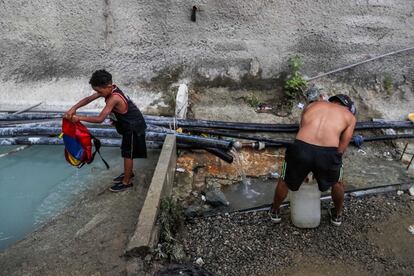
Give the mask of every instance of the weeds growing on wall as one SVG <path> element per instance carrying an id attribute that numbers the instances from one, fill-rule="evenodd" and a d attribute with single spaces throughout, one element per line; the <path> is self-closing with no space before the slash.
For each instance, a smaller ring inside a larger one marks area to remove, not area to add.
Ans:
<path id="1" fill-rule="evenodd" d="M 387 73 L 384 77 L 383 82 L 383 86 L 386 92 L 389 94 L 391 93 L 393 86 L 393 82 L 392 77 L 388 74 Z"/>
<path id="2" fill-rule="evenodd" d="M 182 260 L 185 256 L 182 246 L 176 238 L 176 236 L 182 224 L 183 212 L 181 205 L 172 197 L 161 199 L 160 207 L 160 211 L 158 219 L 160 230 L 159 244 L 155 251 L 156 256 L 160 259 L 165 259 L 171 261 L 177 261 Z"/>
<path id="3" fill-rule="evenodd" d="M 287 79 L 284 86 L 285 96 L 286 94 L 287 99 L 291 101 L 299 97 L 303 92 L 307 85 L 307 82 L 304 77 L 300 72 L 300 70 L 303 64 L 302 60 L 299 56 L 295 55 L 289 59 L 289 64 L 290 74 Z"/>
<path id="4" fill-rule="evenodd" d="M 251 93 L 253 94 L 251 94 L 246 97 L 245 96 L 245 101 L 250 107 L 257 108 L 259 106 L 260 102 L 258 98 L 257 98 L 255 94 Z"/>
<path id="5" fill-rule="evenodd" d="M 176 105 L 176 101 L 177 93 L 178 93 L 177 89 L 172 90 L 171 88 L 166 94 L 165 97 L 165 101 L 168 106 L 170 106 L 171 109 L 175 110 Z"/>

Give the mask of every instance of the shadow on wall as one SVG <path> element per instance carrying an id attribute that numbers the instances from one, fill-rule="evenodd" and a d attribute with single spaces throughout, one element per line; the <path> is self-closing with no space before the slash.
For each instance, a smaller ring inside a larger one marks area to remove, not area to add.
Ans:
<path id="1" fill-rule="evenodd" d="M 227 87 L 231 89 L 246 89 L 277 90 L 282 87 L 287 76 L 287 72 L 282 72 L 277 75 L 266 78 L 262 77 L 262 70 L 257 60 L 253 59 L 242 59 L 237 61 L 232 61 L 223 60 L 214 64 L 210 63 L 191 69 L 185 66 L 178 66 L 167 68 L 158 72 L 157 76 L 152 78 L 150 82 L 144 82 L 144 86 L 154 90 L 168 92 L 171 88 L 171 86 L 185 79 L 191 81 L 191 84 L 196 87 Z"/>

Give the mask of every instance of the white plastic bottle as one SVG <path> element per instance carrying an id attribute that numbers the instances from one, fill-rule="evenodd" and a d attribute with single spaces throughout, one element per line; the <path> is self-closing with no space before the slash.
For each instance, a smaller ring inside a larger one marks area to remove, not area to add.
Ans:
<path id="1" fill-rule="evenodd" d="M 315 228 L 319 226 L 321 217 L 321 208 L 320 199 L 321 193 L 315 180 L 312 179 L 308 182 L 303 182 L 299 190 L 295 192 L 289 191 L 290 206 L 291 216 L 292 223 L 297 227 L 302 228 Z"/>

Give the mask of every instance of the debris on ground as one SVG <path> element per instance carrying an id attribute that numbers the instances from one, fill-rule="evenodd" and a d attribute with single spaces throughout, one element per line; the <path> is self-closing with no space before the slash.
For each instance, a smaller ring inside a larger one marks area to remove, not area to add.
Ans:
<path id="1" fill-rule="evenodd" d="M 271 223 L 266 212 L 223 215 L 206 218 L 199 218 L 187 223 L 185 229 L 184 249 L 193 260 L 203 255 L 204 267 L 216 275 L 262 275 L 283 274 L 294 267 L 305 269 L 300 263 L 304 260 L 312 261 L 320 258 L 326 260 L 334 260 L 335 266 L 346 267 L 350 264 L 362 274 L 368 275 L 383 274 L 408 274 L 414 270 L 414 247 L 412 243 L 407 243 L 406 229 L 401 222 L 412 218 L 414 212 L 412 208 L 412 200 L 407 194 L 397 197 L 388 194 L 364 198 L 353 198 L 345 203 L 344 222 L 341 227 L 335 228 L 330 225 L 327 213 L 328 204 L 323 203 L 322 220 L 320 226 L 314 229 L 298 229 L 291 224 L 288 209 L 283 209 L 282 214 L 282 223 L 277 225 Z M 414 230 L 414 225 L 410 229 Z"/>
<path id="2" fill-rule="evenodd" d="M 414 234 L 414 225 L 410 225 L 408 228 L 408 230 L 413 236 Z"/>
<path id="3" fill-rule="evenodd" d="M 414 186 L 413 186 L 411 187 L 410 187 L 408 191 L 409 191 L 410 196 L 414 196 Z"/>

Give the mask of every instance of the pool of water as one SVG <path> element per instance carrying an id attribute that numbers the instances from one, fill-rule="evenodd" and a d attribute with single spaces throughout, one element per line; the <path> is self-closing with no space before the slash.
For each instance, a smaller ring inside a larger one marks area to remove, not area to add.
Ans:
<path id="1" fill-rule="evenodd" d="M 4 249 L 27 235 L 43 223 L 62 212 L 69 205 L 83 197 L 88 190 L 105 189 L 110 183 L 111 178 L 122 171 L 122 161 L 119 148 L 102 148 L 101 151 L 104 158 L 109 162 L 111 169 L 107 171 L 99 156 L 96 156 L 94 162 L 79 169 L 71 166 L 65 161 L 63 153 L 63 146 L 31 146 L 5 156 L 3 154 L 19 147 L 17 146 L 0 146 L 0 202 L 0 250 Z M 135 170 L 142 161 L 138 160 L 134 164 Z"/>
<path id="2" fill-rule="evenodd" d="M 229 186 L 225 186 L 222 190 L 226 198 L 229 202 L 229 210 L 239 210 L 241 209 L 259 206 L 264 204 L 268 204 L 272 202 L 277 180 L 273 179 L 247 178 L 244 182 L 242 181 L 237 184 Z"/>

